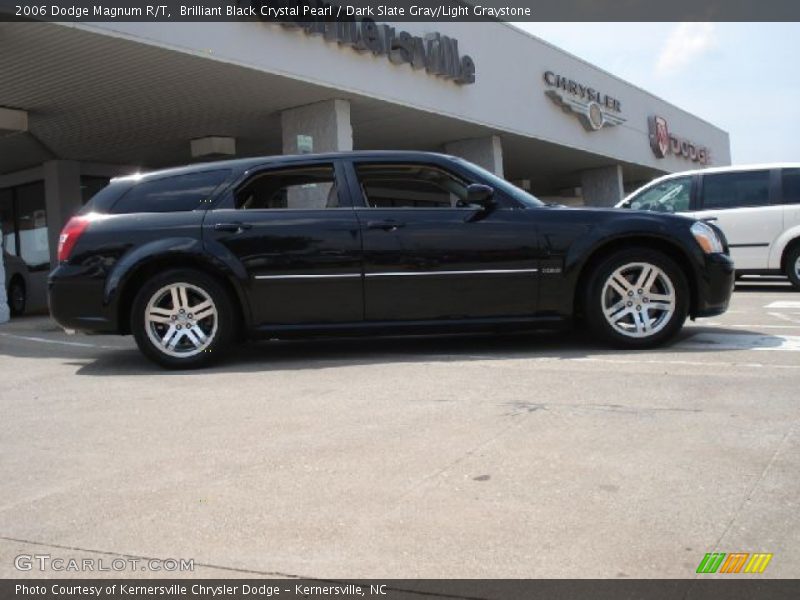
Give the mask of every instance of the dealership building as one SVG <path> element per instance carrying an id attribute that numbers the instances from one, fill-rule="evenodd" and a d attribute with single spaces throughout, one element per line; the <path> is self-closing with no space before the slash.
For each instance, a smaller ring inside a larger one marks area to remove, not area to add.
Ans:
<path id="1" fill-rule="evenodd" d="M 25 271 L 30 308 L 41 307 L 46 274 L 54 260 L 59 230 L 70 216 L 113 176 L 186 163 L 236 157 L 358 149 L 411 149 L 447 152 L 476 162 L 546 200 L 575 205 L 613 205 L 628 191 L 664 173 L 731 163 L 728 133 L 655 96 L 506 23 L 425 22 L 387 23 L 361 20 L 343 23 L 194 22 L 190 23 L 105 22 L 101 23 L 0 23 L 0 212 L 6 268 Z M 0 320 L 8 310 L 0 291 Z"/>

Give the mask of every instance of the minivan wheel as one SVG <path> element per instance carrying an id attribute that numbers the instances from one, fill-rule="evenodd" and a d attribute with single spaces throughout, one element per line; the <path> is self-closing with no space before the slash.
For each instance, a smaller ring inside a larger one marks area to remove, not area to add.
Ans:
<path id="1" fill-rule="evenodd" d="M 681 269 L 668 257 L 659 251 L 635 248 L 615 253 L 602 262 L 591 276 L 585 291 L 584 302 L 585 311 L 589 325 L 598 336 L 620 347 L 635 348 L 647 348 L 660 345 L 676 335 L 685 321 L 689 306 L 689 286 Z"/>
<path id="2" fill-rule="evenodd" d="M 140 350 L 150 359 L 167 368 L 193 368 L 207 365 L 221 357 L 233 338 L 235 331 L 235 322 L 233 306 L 227 291 L 212 277 L 202 272 L 190 269 L 175 269 L 163 273 L 149 280 L 140 290 L 133 302 L 131 318 L 131 329 Z"/>
<path id="3" fill-rule="evenodd" d="M 788 256 L 786 264 L 786 274 L 795 289 L 800 289 L 800 245 L 797 245 Z"/>
<path id="4" fill-rule="evenodd" d="M 21 316 L 25 311 L 27 298 L 26 297 L 26 290 L 24 282 L 18 275 L 10 281 L 7 291 L 8 304 L 11 316 Z"/>

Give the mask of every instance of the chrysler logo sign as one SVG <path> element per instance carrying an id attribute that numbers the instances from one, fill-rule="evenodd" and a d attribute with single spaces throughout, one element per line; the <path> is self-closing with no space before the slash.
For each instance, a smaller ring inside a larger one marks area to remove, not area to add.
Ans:
<path id="1" fill-rule="evenodd" d="M 653 116 L 648 119 L 650 144 L 655 156 L 659 158 L 664 158 L 670 154 L 680 157 L 705 165 L 710 163 L 710 153 L 707 147 L 697 145 L 683 138 L 671 134 L 666 119 L 659 116 Z"/>
<path id="2" fill-rule="evenodd" d="M 544 93 L 565 112 L 575 114 L 587 131 L 596 131 L 606 127 L 613 127 L 623 123 L 627 120 L 620 116 L 621 110 L 621 103 L 617 100 L 594 89 L 550 71 L 543 74 L 545 83 L 550 88 Z"/>

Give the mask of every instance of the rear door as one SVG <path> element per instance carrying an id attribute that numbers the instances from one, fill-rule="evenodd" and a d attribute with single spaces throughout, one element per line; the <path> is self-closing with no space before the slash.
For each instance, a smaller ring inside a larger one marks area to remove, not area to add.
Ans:
<path id="1" fill-rule="evenodd" d="M 338 161 L 324 161 L 272 167 L 254 172 L 227 194 L 218 207 L 208 212 L 204 224 L 204 240 L 209 244 L 219 244 L 238 258 L 247 271 L 251 309 L 255 326 L 306 324 L 323 324 L 357 322 L 363 319 L 362 271 L 360 231 Z"/>
<path id="2" fill-rule="evenodd" d="M 534 225 L 519 218 L 519 211 L 497 194 L 501 206 L 488 213 L 465 203 L 468 181 L 464 175 L 433 164 L 356 161 L 350 175 L 355 181 L 353 187 L 362 197 L 355 200 L 363 237 L 365 280 L 365 318 L 369 321 L 457 319 L 528 316 L 536 312 L 539 279 L 536 230 Z"/>
<path id="3" fill-rule="evenodd" d="M 727 238 L 736 270 L 762 270 L 768 268 L 769 248 L 783 230 L 783 207 L 779 204 L 771 170 L 757 170 L 702 174 L 698 197 L 698 211 L 692 215 L 699 219 L 710 220 L 720 227 Z"/>

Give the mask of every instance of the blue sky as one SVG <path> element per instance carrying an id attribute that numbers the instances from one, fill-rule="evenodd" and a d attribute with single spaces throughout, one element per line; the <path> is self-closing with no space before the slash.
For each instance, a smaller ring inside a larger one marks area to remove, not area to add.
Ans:
<path id="1" fill-rule="evenodd" d="M 531 33 L 699 116 L 730 133 L 733 164 L 788 161 L 800 161 L 800 23 L 514 23 Z"/>

